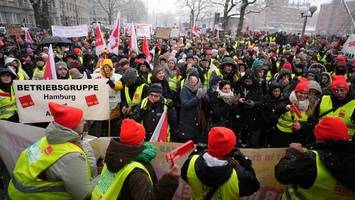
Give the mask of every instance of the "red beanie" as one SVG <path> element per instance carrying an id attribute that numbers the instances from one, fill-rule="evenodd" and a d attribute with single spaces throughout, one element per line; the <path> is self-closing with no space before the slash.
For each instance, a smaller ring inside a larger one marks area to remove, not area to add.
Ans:
<path id="1" fill-rule="evenodd" d="M 142 143 L 144 139 L 145 135 L 145 128 L 139 123 L 131 119 L 124 119 L 122 122 L 120 132 L 120 142 L 124 144 L 133 145 L 138 145 Z"/>
<path id="2" fill-rule="evenodd" d="M 74 48 L 73 53 L 74 51 L 74 54 L 78 56 L 79 54 L 80 56 L 81 50 L 80 48 Z"/>
<path id="3" fill-rule="evenodd" d="M 334 76 L 332 79 L 332 86 L 331 84 L 332 89 L 336 89 L 338 86 L 343 85 L 348 92 L 350 89 L 348 83 L 346 81 L 345 77 L 341 75 L 336 75 L 338 76 Z"/>
<path id="4" fill-rule="evenodd" d="M 340 64 L 342 64 L 346 63 L 346 56 L 344 55 L 338 55 L 336 58 L 336 62 Z"/>
<path id="5" fill-rule="evenodd" d="M 49 102 L 48 104 L 50 112 L 54 119 L 54 121 L 64 127 L 72 129 L 76 128 L 77 126 L 80 122 L 83 117 L 83 112 L 81 109 L 65 105 L 60 104 L 53 102 Z"/>
<path id="6" fill-rule="evenodd" d="M 227 155 L 232 151 L 236 144 L 236 137 L 233 131 L 230 129 L 223 127 L 214 127 L 209 131 L 208 138 L 208 152 L 211 156 L 219 158 L 222 158 Z"/>
<path id="7" fill-rule="evenodd" d="M 300 79 L 300 82 L 296 85 L 295 90 L 296 92 L 300 92 L 307 91 L 305 92 L 309 91 L 309 86 L 308 81 L 304 79 Z"/>
<path id="8" fill-rule="evenodd" d="M 283 68 L 288 70 L 292 70 L 292 66 L 291 63 L 287 62 L 285 62 L 282 67 Z"/>
<path id="9" fill-rule="evenodd" d="M 319 123 L 315 126 L 314 133 L 317 141 L 318 140 L 322 141 L 329 140 L 340 140 L 349 141 L 348 129 L 346 125 L 341 119 L 333 117 L 326 117 L 319 121 Z"/>

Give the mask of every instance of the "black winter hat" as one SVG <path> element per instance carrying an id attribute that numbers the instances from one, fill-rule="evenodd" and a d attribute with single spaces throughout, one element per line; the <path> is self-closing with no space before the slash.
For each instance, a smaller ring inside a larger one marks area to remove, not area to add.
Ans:
<path id="1" fill-rule="evenodd" d="M 160 83 L 155 83 L 151 85 L 149 89 L 149 92 L 148 93 L 154 92 L 157 93 L 162 94 L 163 90 L 162 92 L 162 87 Z"/>

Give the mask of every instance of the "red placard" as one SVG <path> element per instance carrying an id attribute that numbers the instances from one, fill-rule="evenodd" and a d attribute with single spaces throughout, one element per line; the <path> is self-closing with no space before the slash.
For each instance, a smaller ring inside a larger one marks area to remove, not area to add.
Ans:
<path id="1" fill-rule="evenodd" d="M 34 103 L 32 99 L 31 95 L 27 95 L 19 97 L 19 100 L 23 108 L 25 108 L 30 107 L 34 105 Z"/>

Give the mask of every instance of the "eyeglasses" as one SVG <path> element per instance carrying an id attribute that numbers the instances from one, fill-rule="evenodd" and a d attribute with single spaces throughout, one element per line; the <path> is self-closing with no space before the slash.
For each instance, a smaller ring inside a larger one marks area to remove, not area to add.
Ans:
<path id="1" fill-rule="evenodd" d="M 157 98 L 161 96 L 159 94 L 155 94 L 151 93 L 150 95 L 149 93 L 149 96 Z"/>

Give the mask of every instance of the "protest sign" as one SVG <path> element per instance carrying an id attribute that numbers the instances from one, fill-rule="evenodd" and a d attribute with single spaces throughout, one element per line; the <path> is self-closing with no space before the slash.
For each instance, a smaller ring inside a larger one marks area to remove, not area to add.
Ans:
<path id="1" fill-rule="evenodd" d="M 180 32 L 179 28 L 175 28 L 171 29 L 170 37 L 173 38 L 178 38 L 180 36 Z"/>
<path id="2" fill-rule="evenodd" d="M 170 34 L 171 30 L 170 28 L 158 27 L 157 26 L 155 33 L 156 31 L 156 37 L 159 38 L 164 39 L 168 39 L 170 38 Z"/>
<path id="3" fill-rule="evenodd" d="M 20 34 L 21 32 L 21 25 L 7 24 L 6 26 L 5 24 L 6 34 L 9 36 L 16 36 Z"/>
<path id="4" fill-rule="evenodd" d="M 14 87 L 16 95 L 17 110 L 21 123 L 49 122 L 53 120 L 48 109 L 48 102 L 53 101 L 60 103 L 66 104 L 83 109 L 84 113 L 84 118 L 87 120 L 107 120 L 109 117 L 109 87 L 104 80 L 96 79 L 87 79 L 83 80 L 32 80 L 14 81 Z"/>
<path id="5" fill-rule="evenodd" d="M 350 58 L 354 58 L 355 52 L 355 34 L 351 34 L 344 44 L 343 47 L 342 52 Z"/>
<path id="6" fill-rule="evenodd" d="M 147 39 L 151 39 L 151 26 L 148 24 L 136 24 L 136 32 L 137 38 L 143 38 L 145 36 Z"/>
<path id="7" fill-rule="evenodd" d="M 63 37 L 67 38 L 76 37 L 84 37 L 88 36 L 88 26 L 86 25 L 78 25 L 76 26 L 52 26 L 52 35 L 55 36 Z"/>

